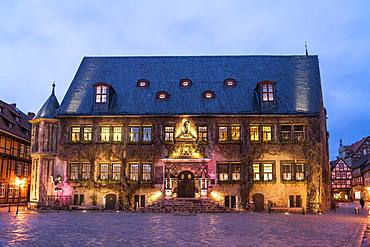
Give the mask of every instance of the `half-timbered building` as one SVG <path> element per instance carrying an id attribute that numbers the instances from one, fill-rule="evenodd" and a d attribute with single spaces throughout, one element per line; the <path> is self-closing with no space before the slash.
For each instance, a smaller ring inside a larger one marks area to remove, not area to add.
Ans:
<path id="1" fill-rule="evenodd" d="M 86 57 L 85 56 L 60 106 L 53 92 L 33 121 L 31 205 L 44 206 L 57 202 L 64 205 L 100 206 L 108 209 L 142 207 L 161 201 L 173 202 L 177 198 L 192 198 L 199 201 L 210 200 L 225 206 L 235 208 L 245 207 L 252 200 L 261 210 L 268 204 L 278 207 L 299 207 L 315 212 L 326 209 L 330 196 L 330 172 L 327 147 L 326 113 L 323 105 L 318 56 L 185 56 L 163 57 Z"/>
<path id="2" fill-rule="evenodd" d="M 341 158 L 340 158 L 331 163 L 331 182 L 332 192 L 334 199 L 339 200 L 347 201 L 352 199 L 352 194 L 351 196 L 352 188 L 352 170 L 350 166 Z"/>

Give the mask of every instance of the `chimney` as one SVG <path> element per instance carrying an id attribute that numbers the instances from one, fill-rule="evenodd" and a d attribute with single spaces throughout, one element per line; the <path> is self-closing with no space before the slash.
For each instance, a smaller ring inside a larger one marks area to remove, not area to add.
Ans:
<path id="1" fill-rule="evenodd" d="M 10 106 L 13 106 L 11 107 L 16 108 L 16 103 L 11 103 Z"/>
<path id="2" fill-rule="evenodd" d="M 33 119 L 35 117 L 35 113 L 31 112 L 28 112 L 27 117 L 28 115 L 29 119 Z"/>

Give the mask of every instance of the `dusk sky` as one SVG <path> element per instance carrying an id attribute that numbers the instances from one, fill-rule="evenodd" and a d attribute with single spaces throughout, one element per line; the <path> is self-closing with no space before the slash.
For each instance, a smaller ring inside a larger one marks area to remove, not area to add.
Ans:
<path id="1" fill-rule="evenodd" d="M 37 112 L 50 94 L 53 80 L 57 84 L 56 93 L 60 103 L 83 57 L 98 55 L 210 55 L 214 54 L 269 55 L 304 55 L 304 42 L 307 41 L 309 54 L 319 55 L 325 106 L 328 112 L 328 126 L 330 134 L 330 155 L 332 160 L 336 156 L 340 137 L 346 145 L 370 134 L 370 1 L 326 1 L 199 1 L 91 1 L 22 1 L 6 0 L 0 2 L 0 99 L 8 103 L 16 102 L 19 109 L 25 112 L 31 111 Z"/>

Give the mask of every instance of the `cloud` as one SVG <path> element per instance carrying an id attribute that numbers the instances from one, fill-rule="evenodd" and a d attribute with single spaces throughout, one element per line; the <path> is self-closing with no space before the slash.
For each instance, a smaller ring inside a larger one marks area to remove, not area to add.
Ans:
<path id="1" fill-rule="evenodd" d="M 370 42 L 370 17 L 368 13 L 370 2 L 365 1 L 280 1 L 138 1 L 35 1 L 1 1 L 0 32 L 0 98 L 8 102 L 16 102 L 23 111 L 37 111 L 50 94 L 52 80 L 57 82 L 57 95 L 60 101 L 63 97 L 83 56 L 90 55 L 176 55 L 203 54 L 304 54 L 304 41 L 308 41 L 309 53 L 319 54 L 325 104 L 329 115 L 330 145 L 332 158 L 336 155 L 337 141 L 343 136 L 348 144 L 370 133 L 369 117 L 370 74 L 369 70 Z"/>

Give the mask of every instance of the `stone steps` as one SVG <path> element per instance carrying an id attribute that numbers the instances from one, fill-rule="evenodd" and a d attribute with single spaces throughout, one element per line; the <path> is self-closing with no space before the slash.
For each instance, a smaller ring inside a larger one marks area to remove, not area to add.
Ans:
<path id="1" fill-rule="evenodd" d="M 235 210 L 222 206 L 216 203 L 209 199 L 186 199 L 178 198 L 176 199 L 165 199 L 157 202 L 153 204 L 139 210 L 139 212 L 148 213 L 175 213 L 173 214 L 182 213 L 222 213 L 235 212 Z"/>

